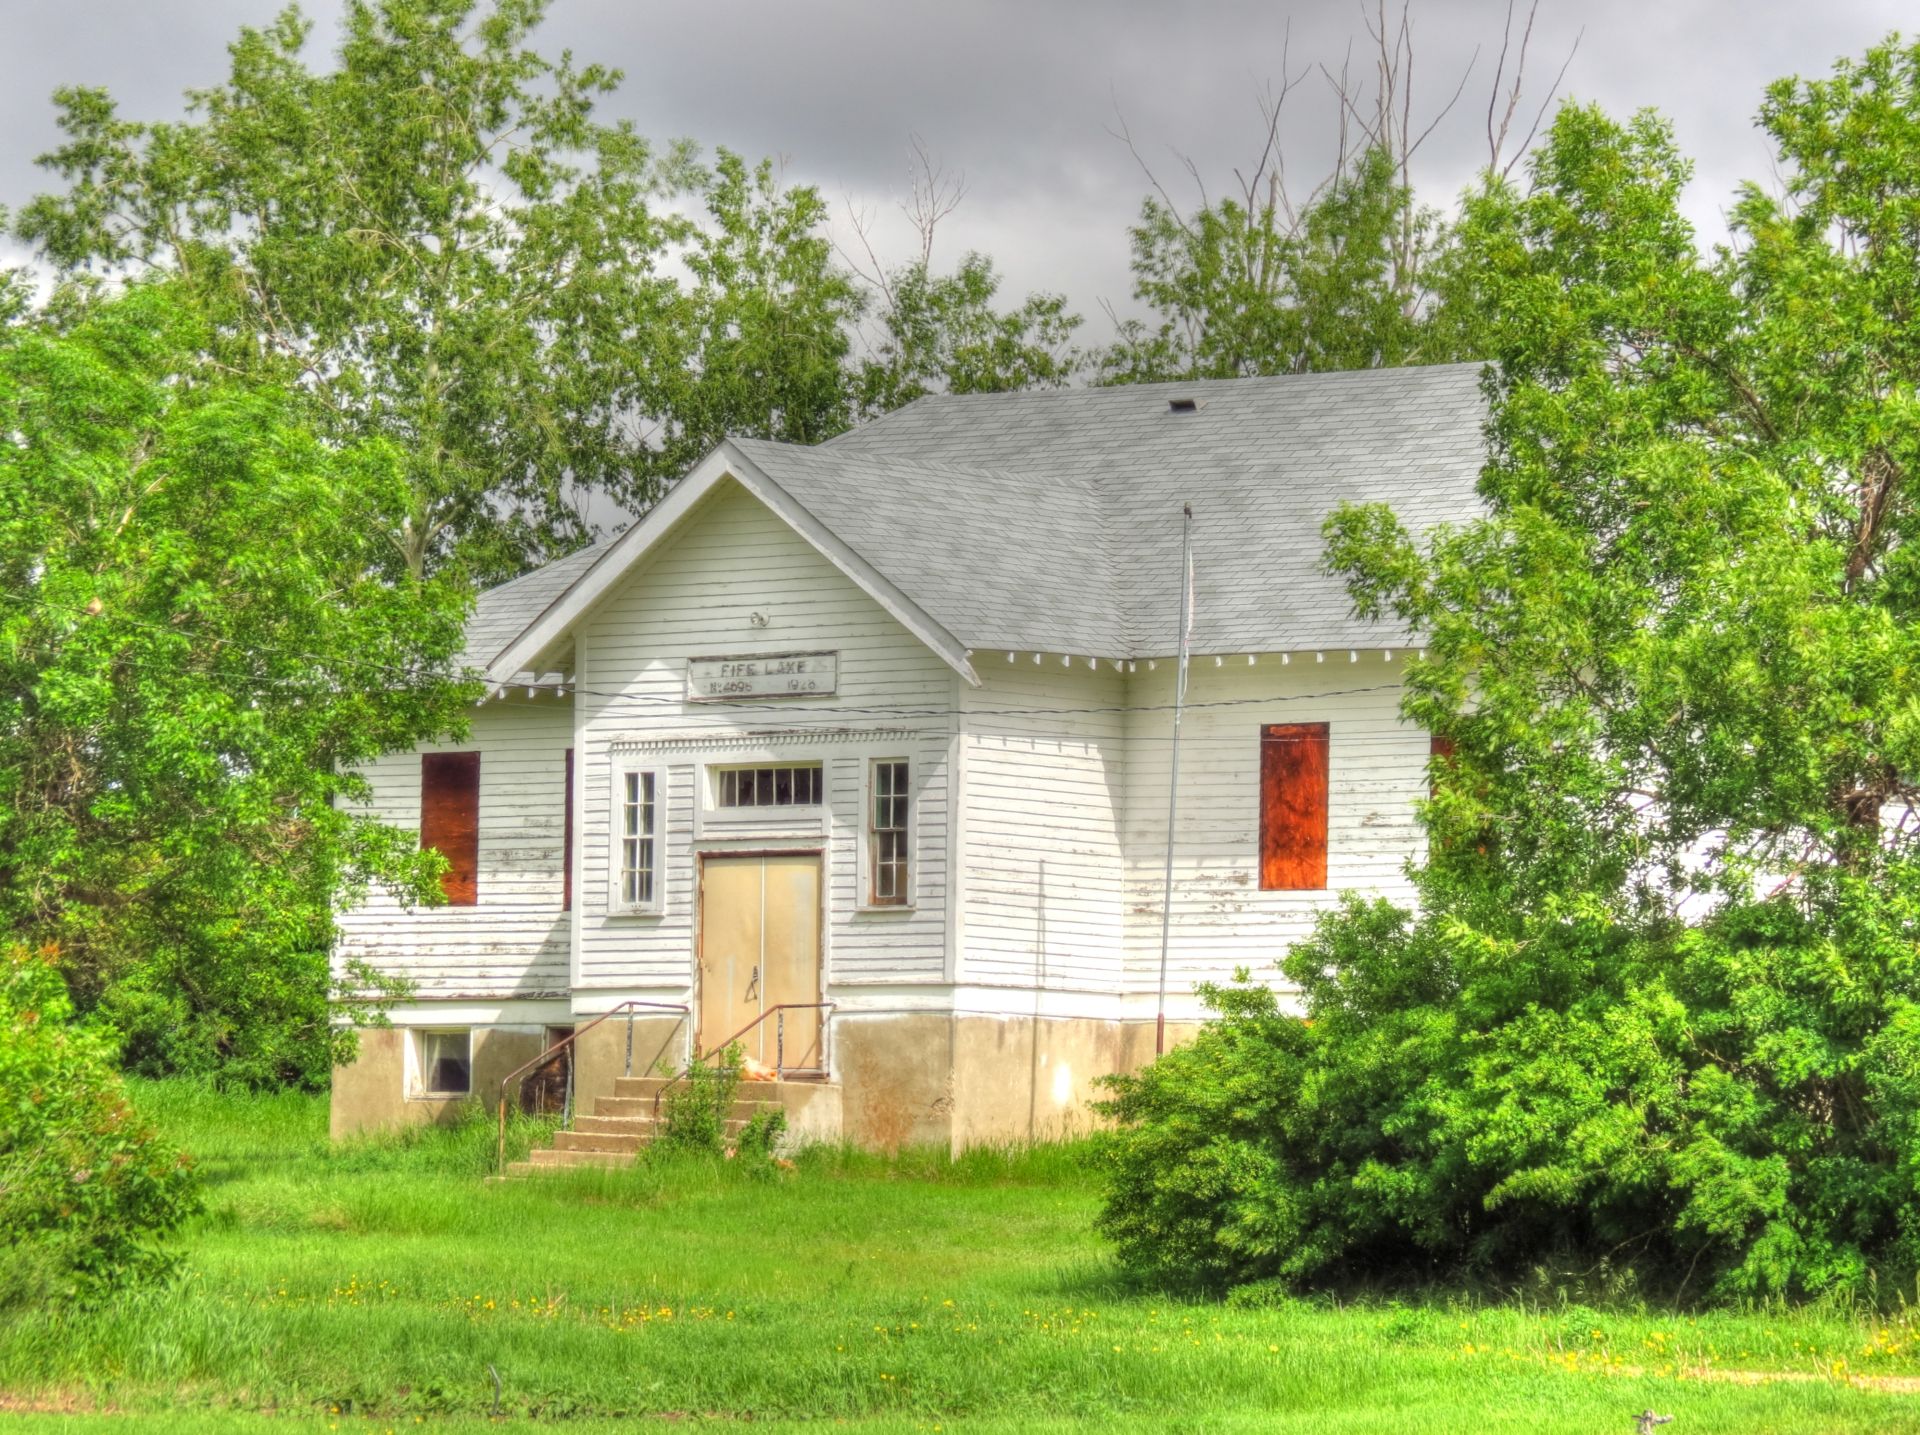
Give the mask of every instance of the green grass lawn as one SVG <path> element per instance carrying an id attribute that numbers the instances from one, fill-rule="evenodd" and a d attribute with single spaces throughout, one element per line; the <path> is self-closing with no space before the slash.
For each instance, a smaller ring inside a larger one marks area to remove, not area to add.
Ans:
<path id="1" fill-rule="evenodd" d="M 1289 1302 L 1261 1309 L 1181 1301 L 1125 1285 L 1090 1228 L 1097 1192 L 1071 1151 L 887 1161 L 827 1150 L 805 1154 L 795 1171 L 757 1177 L 721 1163 L 684 1162 L 484 1185 L 492 1144 L 487 1127 L 329 1149 L 323 1101 L 299 1096 L 235 1101 L 168 1084 L 139 1088 L 140 1102 L 201 1158 L 210 1209 L 187 1238 L 183 1279 L 87 1314 L 18 1316 L 0 1329 L 0 1430 L 492 1430 L 497 1372 L 501 1417 L 623 1428 L 639 1417 L 783 1424 L 827 1420 L 862 1430 L 1018 1430 L 1074 1426 L 1147 1430 L 1628 1432 L 1641 1409 L 1674 1415 L 1667 1433 L 1920 1429 L 1919 1317 L 1876 1320 L 1833 1311 L 1678 1314 L 1519 1302 Z"/>

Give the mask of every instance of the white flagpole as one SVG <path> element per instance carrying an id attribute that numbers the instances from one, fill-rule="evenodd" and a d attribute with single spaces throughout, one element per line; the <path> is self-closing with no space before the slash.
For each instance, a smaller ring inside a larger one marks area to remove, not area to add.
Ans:
<path id="1" fill-rule="evenodd" d="M 1156 1019 L 1156 1057 L 1164 1053 L 1167 986 L 1174 851 L 1179 787 L 1180 735 L 1187 682 L 1193 612 L 1192 509 L 1190 503 L 1183 505 L 1182 576 L 1178 660 L 1171 746 L 1169 800 L 1163 879 L 1163 905 Z"/>

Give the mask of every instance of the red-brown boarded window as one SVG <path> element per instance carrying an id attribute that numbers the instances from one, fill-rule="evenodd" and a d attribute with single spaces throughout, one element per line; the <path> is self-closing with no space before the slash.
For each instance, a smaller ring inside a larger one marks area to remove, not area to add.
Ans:
<path id="1" fill-rule="evenodd" d="M 423 753 L 422 757 L 421 847 L 437 849 L 449 863 L 441 881 L 447 902 L 452 905 L 477 905 L 477 883 L 480 752 Z"/>
<path id="2" fill-rule="evenodd" d="M 1326 888 L 1327 868 L 1329 728 L 1325 723 L 1269 725 L 1261 729 L 1261 797 L 1260 801 L 1261 887 L 1265 890 L 1305 890 Z"/>
<path id="3" fill-rule="evenodd" d="M 574 824 L 574 749 L 568 748 L 565 753 L 565 772 L 563 856 L 563 910 L 571 910 L 572 901 L 573 832 Z"/>

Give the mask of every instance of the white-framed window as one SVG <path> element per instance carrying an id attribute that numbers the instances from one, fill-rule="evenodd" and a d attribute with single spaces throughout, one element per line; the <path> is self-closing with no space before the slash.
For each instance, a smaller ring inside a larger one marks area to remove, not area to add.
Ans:
<path id="1" fill-rule="evenodd" d="M 629 912 L 659 912 L 664 891 L 661 836 L 665 825 L 665 795 L 662 775 L 656 768 L 624 767 L 615 769 L 612 799 L 612 905 L 615 910 Z"/>
<path id="2" fill-rule="evenodd" d="M 414 1058 L 410 1084 L 411 1094 L 428 1098 L 465 1097 L 472 1092 L 472 1034 L 470 1029 L 416 1029 L 411 1032 Z"/>
<path id="3" fill-rule="evenodd" d="M 912 905 L 910 764 L 905 758 L 880 758 L 869 763 L 866 832 L 866 869 L 867 905 L 875 907 L 903 907 Z"/>
<path id="4" fill-rule="evenodd" d="M 713 806 L 719 810 L 767 808 L 819 807 L 824 801 L 824 770 L 821 761 L 764 764 L 749 766 L 721 766 L 710 769 L 713 785 Z"/>

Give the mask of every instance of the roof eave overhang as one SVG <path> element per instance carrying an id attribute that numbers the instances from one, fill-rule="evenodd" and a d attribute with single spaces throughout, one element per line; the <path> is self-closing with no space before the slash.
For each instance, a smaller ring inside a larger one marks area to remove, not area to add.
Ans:
<path id="1" fill-rule="evenodd" d="M 719 482 L 731 478 L 749 491 L 973 687 L 981 682 L 972 666 L 968 648 L 732 444 L 724 442 L 688 474 L 491 660 L 484 673 L 488 683 L 510 684 L 518 674 L 535 668 L 569 638 L 575 625 L 642 556 L 653 549 Z"/>

